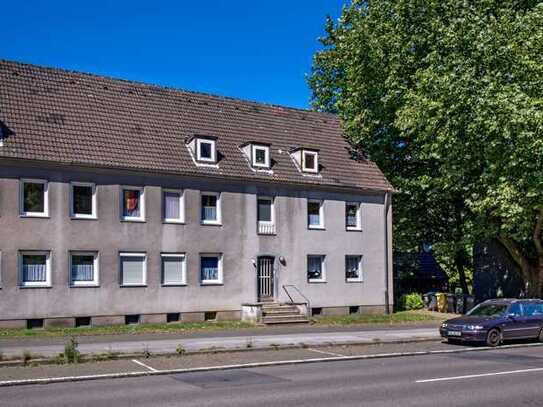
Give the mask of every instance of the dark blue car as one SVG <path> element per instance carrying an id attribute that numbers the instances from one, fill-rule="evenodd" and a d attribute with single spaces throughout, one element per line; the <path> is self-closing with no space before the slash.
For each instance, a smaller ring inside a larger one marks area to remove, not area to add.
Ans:
<path id="1" fill-rule="evenodd" d="M 489 346 L 496 347 L 506 340 L 529 339 L 537 339 L 543 343 L 543 300 L 533 299 L 528 300 L 508 299 L 497 299 L 495 300 L 488 300 L 476 306 L 467 315 L 445 321 L 440 328 L 441 336 L 451 342 L 484 342 Z"/>

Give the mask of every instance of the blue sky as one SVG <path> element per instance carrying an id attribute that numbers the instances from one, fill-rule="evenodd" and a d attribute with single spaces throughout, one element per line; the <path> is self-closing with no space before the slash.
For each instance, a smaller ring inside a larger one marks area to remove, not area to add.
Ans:
<path id="1" fill-rule="evenodd" d="M 345 0 L 295 0 L 253 1 L 243 0 L 115 1 L 90 0 L 86 1 L 47 0 L 41 1 L 22 0 L 2 2 L 0 31 L 0 58 L 83 71 L 199 91 L 303 108 L 308 107 L 310 94 L 305 77 L 310 71 L 312 54 L 319 48 L 318 37 L 322 35 L 326 15 L 338 18 Z"/>

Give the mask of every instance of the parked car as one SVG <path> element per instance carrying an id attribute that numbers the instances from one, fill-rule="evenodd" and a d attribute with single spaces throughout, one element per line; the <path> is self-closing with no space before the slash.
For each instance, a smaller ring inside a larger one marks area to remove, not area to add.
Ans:
<path id="1" fill-rule="evenodd" d="M 495 299 L 486 301 L 476 306 L 464 316 L 445 321 L 440 328 L 441 336 L 451 342 L 485 342 L 489 346 L 496 347 L 506 340 L 527 339 L 537 339 L 543 343 L 543 300 L 533 299 Z"/>

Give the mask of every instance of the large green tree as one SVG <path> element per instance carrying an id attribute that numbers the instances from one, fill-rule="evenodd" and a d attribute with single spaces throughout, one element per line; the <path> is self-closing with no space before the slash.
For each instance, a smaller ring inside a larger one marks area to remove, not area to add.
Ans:
<path id="1" fill-rule="evenodd" d="M 543 3 L 535 0 L 463 0 L 355 0 L 345 7 L 339 22 L 327 21 L 323 49 L 316 54 L 309 82 L 313 92 L 313 104 L 316 109 L 337 112 L 342 116 L 347 136 L 377 162 L 398 190 L 395 202 L 395 230 L 397 247 L 404 250 L 413 249 L 422 243 L 433 243 L 442 258 L 451 260 L 466 290 L 465 268 L 470 266 L 470 247 L 481 238 L 497 238 L 518 264 L 532 295 L 541 295 L 543 283 L 543 244 L 542 240 L 543 178 Z"/>

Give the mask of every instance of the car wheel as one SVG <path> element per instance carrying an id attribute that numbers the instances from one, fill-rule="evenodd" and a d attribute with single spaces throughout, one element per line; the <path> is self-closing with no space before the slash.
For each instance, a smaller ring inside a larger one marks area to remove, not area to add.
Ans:
<path id="1" fill-rule="evenodd" d="M 543 328 L 542 328 L 539 333 L 538 338 L 539 342 L 543 342 Z"/>
<path id="2" fill-rule="evenodd" d="M 501 333 L 498 329 L 492 329 L 488 332 L 486 340 L 486 344 L 491 347 L 495 347 L 499 345 L 500 344 L 502 340 Z"/>

